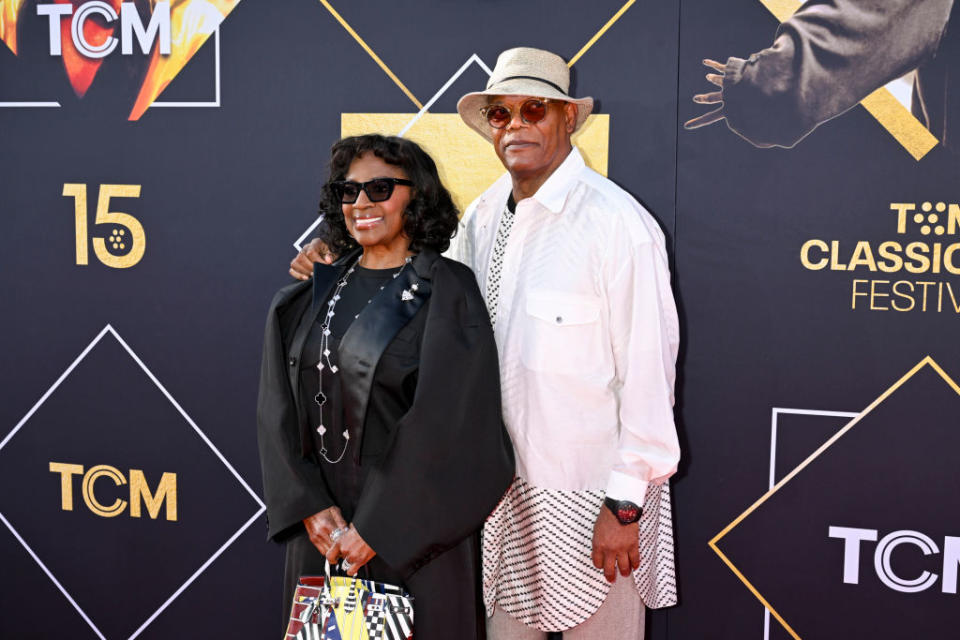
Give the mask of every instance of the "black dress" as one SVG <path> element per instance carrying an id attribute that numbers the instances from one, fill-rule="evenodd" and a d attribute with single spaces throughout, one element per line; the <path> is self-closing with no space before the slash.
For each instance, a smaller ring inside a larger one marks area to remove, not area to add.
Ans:
<path id="1" fill-rule="evenodd" d="M 312 293 L 304 283 L 280 291 L 268 317 L 259 407 L 259 435 L 271 537 L 287 545 L 283 611 L 285 620 L 298 576 L 322 574 L 325 559 L 309 540 L 300 520 L 335 504 L 377 554 L 363 571 L 363 577 L 404 585 L 415 598 L 415 639 L 422 640 L 483 638 L 478 530 L 513 478 L 513 456 L 500 414 L 498 369 L 495 346 L 484 305 L 472 273 L 464 266 L 424 251 L 395 278 L 396 269 L 381 271 L 356 268 L 337 301 L 328 344 L 337 373 L 323 372 L 323 442 L 329 462 L 320 453 L 317 363 L 321 354 L 320 327 L 336 282 L 356 260 L 355 254 L 336 267 L 316 267 Z"/>

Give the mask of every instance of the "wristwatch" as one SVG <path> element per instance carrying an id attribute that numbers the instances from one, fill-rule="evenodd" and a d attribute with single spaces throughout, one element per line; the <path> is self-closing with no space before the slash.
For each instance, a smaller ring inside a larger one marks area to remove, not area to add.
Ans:
<path id="1" fill-rule="evenodd" d="M 616 500 L 608 496 L 604 501 L 604 505 L 610 510 L 622 525 L 627 525 L 637 522 L 640 518 L 643 509 L 632 502 L 624 500 Z"/>

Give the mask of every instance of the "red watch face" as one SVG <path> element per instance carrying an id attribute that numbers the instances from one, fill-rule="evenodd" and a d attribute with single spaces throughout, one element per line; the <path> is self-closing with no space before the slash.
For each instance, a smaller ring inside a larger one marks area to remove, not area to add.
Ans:
<path id="1" fill-rule="evenodd" d="M 640 510 L 637 506 L 629 504 L 620 504 L 618 507 L 617 514 L 618 520 L 622 523 L 631 523 L 636 521 L 639 517 Z"/>

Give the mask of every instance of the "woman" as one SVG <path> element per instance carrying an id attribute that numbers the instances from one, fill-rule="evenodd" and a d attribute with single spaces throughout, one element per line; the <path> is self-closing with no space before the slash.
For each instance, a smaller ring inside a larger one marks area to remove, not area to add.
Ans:
<path id="1" fill-rule="evenodd" d="M 440 256 L 457 227 L 457 212 L 431 158 L 413 142 L 401 138 L 367 135 L 343 139 L 332 148 L 330 178 L 323 190 L 321 238 L 341 259 L 332 266 L 316 264 L 312 281 L 290 285 L 276 294 L 267 320 L 258 411 L 258 432 L 270 537 L 286 543 L 285 617 L 298 576 L 322 574 L 325 557 L 333 562 L 342 558 L 352 575 L 405 586 L 415 598 L 415 639 L 483 638 L 483 619 L 479 595 L 478 530 L 513 479 L 513 452 L 502 422 L 496 347 L 483 299 L 470 269 Z"/>

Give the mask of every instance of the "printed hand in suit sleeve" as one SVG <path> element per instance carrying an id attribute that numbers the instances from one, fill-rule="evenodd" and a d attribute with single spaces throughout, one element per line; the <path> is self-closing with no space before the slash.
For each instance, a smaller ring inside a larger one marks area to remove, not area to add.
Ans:
<path id="1" fill-rule="evenodd" d="M 706 79 L 721 90 L 693 95 L 693 102 L 721 107 L 685 122 L 685 129 L 696 129 L 724 120 L 730 129 L 757 147 L 791 147 L 824 122 L 847 111 L 877 89 L 915 69 L 933 56 L 943 35 L 953 4 L 952 0 L 808 0 L 798 11 L 781 25 L 771 46 L 744 59 L 730 56 L 724 65 L 711 59 L 702 61 L 715 73 L 709 73 Z"/>

